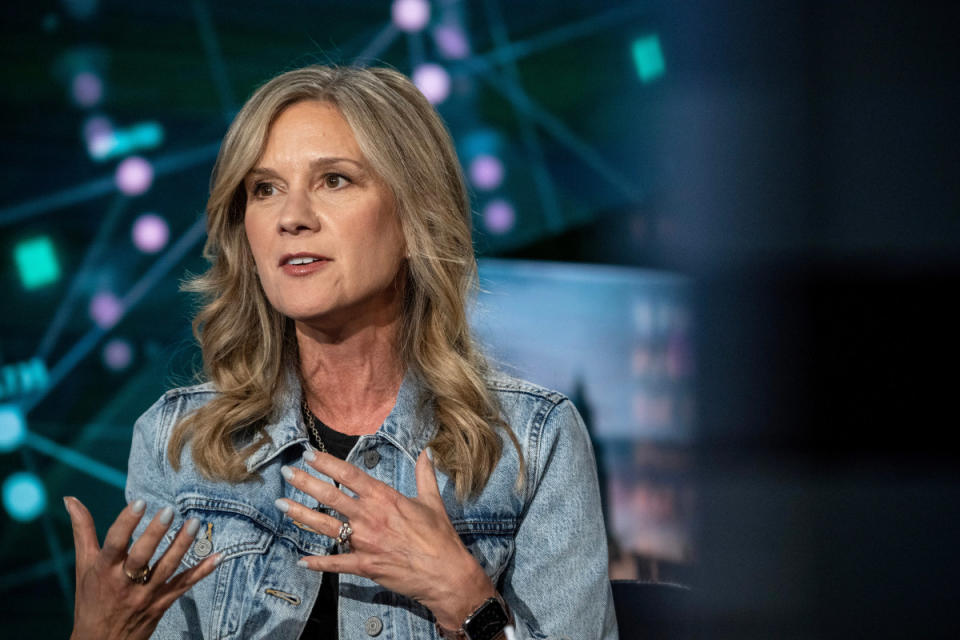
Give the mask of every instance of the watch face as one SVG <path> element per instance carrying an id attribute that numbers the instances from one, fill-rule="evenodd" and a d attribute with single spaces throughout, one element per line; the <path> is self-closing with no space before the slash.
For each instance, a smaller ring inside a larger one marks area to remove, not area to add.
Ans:
<path id="1" fill-rule="evenodd" d="M 490 640 L 503 630 L 509 621 L 506 613 L 500 603 L 494 598 L 490 598 L 481 608 L 475 612 L 465 624 L 464 629 L 471 640 Z"/>

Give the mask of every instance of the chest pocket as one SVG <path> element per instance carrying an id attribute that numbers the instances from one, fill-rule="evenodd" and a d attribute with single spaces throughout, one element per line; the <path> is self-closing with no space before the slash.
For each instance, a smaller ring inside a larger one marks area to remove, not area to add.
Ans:
<path id="1" fill-rule="evenodd" d="M 225 500 L 187 496 L 176 499 L 178 510 L 184 519 L 197 518 L 201 521 L 194 541 L 180 563 L 187 568 L 196 566 L 212 555 L 220 553 L 224 562 L 245 555 L 266 553 L 275 538 L 272 523 L 259 512 L 247 504 Z M 165 535 L 165 540 L 169 545 L 177 532 L 172 530 Z"/>
<path id="2" fill-rule="evenodd" d="M 514 552 L 514 538 L 516 530 L 516 522 L 513 518 L 495 519 L 471 519 L 468 514 L 466 518 L 455 518 L 452 523 L 459 536 L 474 557 L 481 565 L 487 575 L 496 583 L 507 566 Z"/>

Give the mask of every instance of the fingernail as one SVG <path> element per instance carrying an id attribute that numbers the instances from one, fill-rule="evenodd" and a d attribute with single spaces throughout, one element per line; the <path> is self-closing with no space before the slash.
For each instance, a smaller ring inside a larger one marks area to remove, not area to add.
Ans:
<path id="1" fill-rule="evenodd" d="M 169 506 L 162 508 L 157 517 L 157 518 L 160 523 L 164 525 L 168 525 L 171 521 L 173 517 L 173 508 Z"/>
<path id="2" fill-rule="evenodd" d="M 293 469 L 286 465 L 281 467 L 281 472 L 284 478 L 288 481 L 292 480 L 294 473 Z"/>
<path id="3" fill-rule="evenodd" d="M 308 568 L 308 564 L 306 560 L 300 559 L 302 560 L 298 560 L 297 565 L 298 567 L 307 568 Z"/>
<path id="4" fill-rule="evenodd" d="M 139 499 L 132 503 L 131 507 L 132 513 L 139 515 L 143 513 L 145 509 L 146 504 L 143 499 Z"/>
<path id="5" fill-rule="evenodd" d="M 303 458 L 310 462 L 315 461 L 316 455 L 312 449 L 313 448 L 306 448 L 303 453 Z"/>
<path id="6" fill-rule="evenodd" d="M 200 524 L 200 520 L 197 518 L 190 518 L 187 522 L 185 526 L 186 534 L 191 537 L 195 536 L 199 528 Z"/>
<path id="7" fill-rule="evenodd" d="M 72 517 L 72 514 L 70 510 L 70 506 L 68 501 L 69 497 L 64 495 L 63 500 L 64 506 L 70 516 Z"/>
<path id="8" fill-rule="evenodd" d="M 433 448 L 427 447 L 426 450 L 426 454 L 432 464 L 434 461 L 434 455 L 432 449 Z"/>
<path id="9" fill-rule="evenodd" d="M 275 507 L 283 513 L 287 513 L 289 509 L 288 503 L 282 499 L 278 498 L 274 502 Z"/>
<path id="10" fill-rule="evenodd" d="M 223 559 L 223 555 L 221 554 L 216 554 L 215 558 L 213 562 L 215 566 L 220 564 L 221 563 Z"/>

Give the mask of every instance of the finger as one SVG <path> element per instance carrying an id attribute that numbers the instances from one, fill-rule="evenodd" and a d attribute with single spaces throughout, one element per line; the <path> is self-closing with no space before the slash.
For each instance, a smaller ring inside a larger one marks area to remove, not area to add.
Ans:
<path id="1" fill-rule="evenodd" d="M 324 556 L 309 556 L 303 557 L 297 562 L 298 566 L 321 572 L 344 573 L 368 577 L 364 569 L 364 560 L 362 554 L 354 553 L 347 553 L 343 554 L 336 554 Z"/>
<path id="2" fill-rule="evenodd" d="M 72 524 L 76 556 L 76 564 L 78 569 L 92 561 L 100 549 L 97 538 L 94 521 L 89 511 L 76 497 L 64 497 L 64 503 Z"/>
<path id="3" fill-rule="evenodd" d="M 164 592 L 155 602 L 156 609 L 163 611 L 169 608 L 173 602 L 201 580 L 211 574 L 221 562 L 222 554 L 214 554 L 193 568 L 179 574 L 164 585 Z"/>
<path id="4" fill-rule="evenodd" d="M 105 537 L 100 557 L 108 564 L 119 563 L 124 556 L 130 539 L 145 510 L 146 505 L 143 500 L 137 500 L 126 507 L 120 514 L 109 529 Z"/>
<path id="5" fill-rule="evenodd" d="M 379 489 L 383 484 L 358 468 L 354 465 L 344 461 L 330 454 L 310 449 L 306 449 L 302 455 L 306 463 L 318 471 L 328 476 L 338 483 L 348 488 L 360 497 L 370 495 Z"/>
<path id="6" fill-rule="evenodd" d="M 288 483 L 316 499 L 322 504 L 348 517 L 352 517 L 356 512 L 356 500 L 338 489 L 332 484 L 314 477 L 300 469 L 284 465 L 281 469 L 281 472 Z"/>
<path id="7" fill-rule="evenodd" d="M 130 571 L 134 571 L 147 565 L 154 554 L 157 546 L 168 529 L 173 517 L 173 508 L 167 505 L 157 513 L 144 532 L 134 543 L 127 554 L 127 558 L 123 563 L 125 568 Z"/>
<path id="8" fill-rule="evenodd" d="M 151 580 L 159 584 L 164 583 L 174 574 L 184 555 L 194 540 L 201 523 L 198 518 L 190 518 L 179 531 L 171 544 L 158 561 L 154 568 Z M 132 560 L 130 566 L 144 566 L 142 565 L 134 565 Z"/>
<path id="9" fill-rule="evenodd" d="M 424 502 L 431 503 L 435 506 L 444 506 L 442 498 L 440 494 L 435 468 L 431 457 L 432 453 L 429 448 L 425 448 L 420 454 L 416 463 L 415 472 L 417 487 L 417 498 Z"/>
<path id="10" fill-rule="evenodd" d="M 336 518 L 309 508 L 292 500 L 282 498 L 275 500 L 275 506 L 287 516 L 298 522 L 305 524 L 315 531 L 332 538 L 337 536 L 342 522 Z"/>

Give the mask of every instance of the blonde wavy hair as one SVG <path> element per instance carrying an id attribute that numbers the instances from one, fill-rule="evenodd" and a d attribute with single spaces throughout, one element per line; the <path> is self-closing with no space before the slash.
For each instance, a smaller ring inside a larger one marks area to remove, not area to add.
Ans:
<path id="1" fill-rule="evenodd" d="M 398 349 L 403 363 L 420 377 L 429 393 L 438 430 L 431 443 L 437 465 L 453 478 L 460 501 L 482 491 L 502 453 L 498 427 L 505 432 L 521 456 L 518 483 L 523 476 L 523 458 L 516 436 L 503 420 L 496 399 L 484 382 L 488 365 L 470 335 L 465 307 L 478 282 L 472 244 L 469 202 L 460 166 L 449 134 L 437 112 L 406 77 L 390 69 L 312 66 L 280 74 L 259 88 L 238 113 L 224 138 L 212 174 L 204 255 L 212 264 L 207 272 L 187 282 L 183 289 L 202 294 L 205 303 L 194 319 L 194 332 L 202 347 L 204 373 L 220 392 L 213 400 L 179 422 L 172 433 L 167 452 L 172 465 L 178 469 L 184 446 L 190 441 L 193 460 L 200 472 L 213 479 L 240 482 L 256 477 L 246 470 L 245 460 L 269 438 L 263 429 L 283 393 L 289 368 L 299 363 L 292 323 L 270 305 L 260 285 L 244 228 L 246 197 L 242 182 L 263 153 L 271 124 L 286 107 L 301 100 L 317 100 L 335 105 L 349 124 L 366 159 L 392 191 L 409 255 Z"/>

